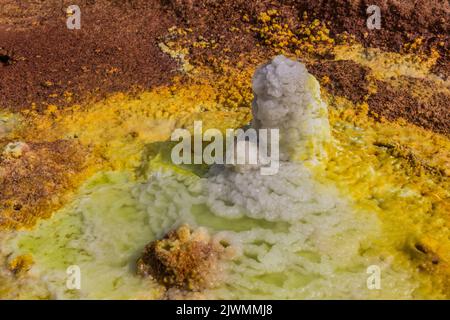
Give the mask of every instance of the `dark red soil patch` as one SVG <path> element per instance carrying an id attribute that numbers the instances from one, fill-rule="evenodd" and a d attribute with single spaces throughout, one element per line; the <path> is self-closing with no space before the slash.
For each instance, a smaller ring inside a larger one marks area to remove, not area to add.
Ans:
<path id="1" fill-rule="evenodd" d="M 368 92 L 367 85 L 367 75 L 369 71 L 368 68 L 362 66 L 352 61 L 346 60 L 339 61 L 331 61 L 321 62 L 308 66 L 308 71 L 316 77 L 321 83 L 321 85 L 328 89 L 332 94 L 345 97 L 350 100 L 356 103 L 361 102 Z M 330 81 L 324 81 L 324 77 L 328 77 Z"/>
<path id="2" fill-rule="evenodd" d="M 354 35 L 365 47 L 376 47 L 386 50 L 401 52 L 405 44 L 419 37 L 423 37 L 423 48 L 426 55 L 433 46 L 438 49 L 442 57 L 433 71 L 445 79 L 449 77 L 449 44 L 450 24 L 448 20 L 450 16 L 450 2 L 443 0 L 417 0 L 413 1 L 397 0 L 317 0 L 313 1 L 294 1 L 299 12 L 306 11 L 318 18 L 330 22 L 332 34 L 337 35 L 345 32 Z M 366 25 L 368 15 L 366 11 L 369 5 L 378 5 L 381 10 L 381 30 L 369 30 Z"/>
<path id="3" fill-rule="evenodd" d="M 68 30 L 65 23 L 66 19 L 60 2 L 56 1 L 53 18 L 46 17 L 45 21 L 27 28 L 26 25 L 10 26 L 0 32 L 0 46 L 9 53 L 12 60 L 3 55 L 1 59 L 9 62 L 0 64 L 0 106 L 15 110 L 29 107 L 34 101 L 41 109 L 47 104 L 65 105 L 77 102 L 91 92 L 98 98 L 109 92 L 126 91 L 138 86 L 147 88 L 163 83 L 168 83 L 176 70 L 175 62 L 159 50 L 157 38 L 163 34 L 175 22 L 174 18 L 155 1 L 152 5 L 144 7 L 143 1 L 119 5 L 109 1 L 98 1 L 93 4 L 89 1 L 79 5 L 81 9 L 81 30 Z M 72 96 L 72 101 L 67 101 L 67 96 Z"/>
<path id="4" fill-rule="evenodd" d="M 401 51 L 403 43 L 413 40 L 419 35 L 425 37 L 426 41 L 434 42 L 439 35 L 448 37 L 450 29 L 449 21 L 450 5 L 448 1 L 436 0 L 417 0 L 413 1 L 395 0 L 318 0 L 314 1 L 297 1 L 297 10 L 310 12 L 313 16 L 330 21 L 332 26 L 331 31 L 335 34 L 347 32 L 354 35 L 364 44 L 397 51 Z M 378 5 L 381 10 L 381 30 L 369 30 L 366 25 L 367 17 L 370 15 L 365 12 L 370 5 Z"/>
<path id="5" fill-rule="evenodd" d="M 432 130 L 436 132 L 448 135 L 450 134 L 450 120 L 449 103 L 450 97 L 446 94 L 442 92 L 435 92 L 425 99 L 414 97 L 411 93 L 411 87 L 407 85 L 397 88 L 395 88 L 387 82 L 377 81 L 377 93 L 370 96 L 368 100 L 369 106 L 369 110 L 375 117 L 382 116 L 390 120 L 394 120 L 401 117 L 412 123 L 424 128 Z"/>
<path id="6" fill-rule="evenodd" d="M 296 12 L 292 8 L 282 4 L 283 1 L 273 1 L 265 0 L 249 1 L 243 0 L 225 1 L 203 0 L 205 1 L 182 0 L 166 0 L 167 8 L 175 12 L 179 21 L 179 26 L 190 28 L 195 31 L 188 35 L 188 39 L 192 42 L 204 39 L 214 42 L 214 49 L 190 46 L 190 55 L 191 63 L 195 65 L 205 65 L 215 67 L 218 61 L 228 60 L 232 63 L 244 62 L 249 58 L 249 53 L 255 50 L 259 42 L 254 33 L 247 30 L 252 24 L 256 23 L 256 18 L 258 14 L 265 11 L 269 8 L 275 8 L 283 12 L 288 15 Z M 269 48 L 259 47 L 259 54 L 264 55 L 265 52 L 269 58 L 271 53 Z M 246 15 L 248 19 L 244 18 Z"/>

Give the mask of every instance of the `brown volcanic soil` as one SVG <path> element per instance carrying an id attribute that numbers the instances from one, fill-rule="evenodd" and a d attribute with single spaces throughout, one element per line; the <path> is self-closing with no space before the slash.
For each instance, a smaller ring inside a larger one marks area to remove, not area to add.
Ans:
<path id="1" fill-rule="evenodd" d="M 48 1 L 53 3 L 51 14 L 46 11 L 50 4 L 28 8 L 26 15 L 30 14 L 31 18 L 27 19 L 19 17 L 13 21 L 13 25 L 7 25 L 0 29 L 0 45 L 3 49 L 3 57 L 10 56 L 9 62 L 0 64 L 0 106 L 16 110 L 29 107 L 34 101 L 39 106 L 43 103 L 64 105 L 69 102 L 66 98 L 72 95 L 74 99 L 71 103 L 76 102 L 89 93 L 94 93 L 98 98 L 107 92 L 126 91 L 135 86 L 147 88 L 163 83 L 167 83 L 175 72 L 176 66 L 173 60 L 159 50 L 156 39 L 175 23 L 175 19 L 155 1 L 149 6 L 144 6 L 145 1 L 126 3 L 119 5 L 113 1 L 81 2 L 81 30 L 68 30 L 65 23 L 66 19 L 61 1 Z M 41 11 L 48 14 L 40 18 Z M 1 16 L 9 14 L 4 12 Z"/>
<path id="2" fill-rule="evenodd" d="M 367 76 L 369 72 L 368 68 L 362 66 L 352 61 L 346 60 L 342 60 L 338 61 L 330 61 L 320 62 L 307 67 L 309 72 L 315 76 L 321 83 L 321 85 L 328 89 L 333 94 L 344 97 L 356 103 L 362 102 L 364 98 L 368 93 L 367 82 Z M 331 81 L 324 81 L 324 77 L 328 77 Z"/>
<path id="3" fill-rule="evenodd" d="M 66 105 L 82 101 L 91 94 L 97 98 L 101 98 L 108 93 L 142 88 L 147 89 L 156 85 L 169 83 L 173 75 L 177 74 L 176 62 L 158 49 L 158 43 L 171 26 L 191 27 L 193 35 L 216 41 L 217 49 L 206 49 L 194 48 L 191 53 L 192 63 L 208 63 L 212 57 L 228 59 L 233 63 L 243 58 L 259 43 L 256 33 L 243 31 L 256 22 L 256 17 L 259 12 L 274 8 L 295 25 L 307 10 L 311 20 L 315 17 L 330 22 L 331 33 L 337 35 L 346 32 L 353 35 L 366 46 L 373 46 L 401 52 L 403 44 L 420 36 L 424 38 L 424 51 L 437 44 L 441 57 L 433 70 L 444 78 L 448 77 L 449 61 L 448 52 L 449 26 L 447 20 L 450 12 L 448 1 L 432 0 L 405 1 L 401 0 L 280 0 L 276 1 L 262 0 L 251 1 L 241 0 L 212 1 L 176 0 L 86 0 L 77 2 L 82 12 L 82 30 L 67 30 L 65 23 L 66 18 L 64 10 L 71 2 L 64 0 L 36 1 L 3 0 L 0 16 L 0 107 L 16 110 L 27 108 L 34 102 L 40 110 L 48 104 Z M 371 99 L 373 110 L 378 110 L 389 118 L 396 118 L 399 113 L 415 123 L 431 129 L 436 121 L 437 132 L 444 132 L 449 125 L 446 116 L 445 103 L 449 99 L 435 98 L 435 105 L 444 102 L 443 106 L 428 111 L 428 104 L 422 104 L 420 108 L 408 104 L 381 110 L 382 101 L 396 98 L 407 101 L 407 91 L 392 90 L 380 84 L 379 93 Z M 326 62 L 312 67 L 312 72 L 323 77 L 328 71 L 331 83 L 323 84 L 333 92 L 359 103 L 366 92 L 366 71 L 356 64 L 348 62 Z M 370 31 L 366 28 L 366 7 L 372 4 L 379 4 L 382 12 L 382 29 Z M 263 46 L 258 51 L 271 56 L 271 49 Z M 379 97 L 384 89 L 388 90 L 384 98 Z"/>
<path id="4" fill-rule="evenodd" d="M 368 102 L 370 109 L 374 116 L 383 116 L 391 121 L 401 117 L 408 121 L 424 128 L 448 135 L 450 134 L 450 127 L 449 96 L 441 92 L 432 92 L 429 96 L 423 97 L 413 96 L 411 92 L 419 86 L 414 83 L 418 81 L 423 82 L 423 80 L 411 78 L 406 78 L 401 86 L 397 87 L 383 81 L 376 81 L 377 92 L 369 97 Z M 421 86 L 433 86 L 433 83 L 422 83 Z"/>
<path id="5" fill-rule="evenodd" d="M 450 2 L 446 0 L 317 0 L 313 1 L 298 1 L 297 10 L 302 11 L 307 11 L 314 16 L 331 22 L 331 32 L 336 35 L 345 32 L 353 35 L 364 45 L 399 52 L 403 50 L 403 45 L 414 40 L 418 37 L 422 37 L 424 41 L 424 50 L 427 54 L 431 47 L 437 47 L 441 57 L 433 68 L 433 72 L 445 79 L 449 77 L 449 52 L 450 44 L 449 40 L 450 28 Z M 381 12 L 381 30 L 368 30 L 366 26 L 367 17 L 366 10 L 369 5 L 379 5 Z"/>
<path id="6" fill-rule="evenodd" d="M 216 40 L 220 49 L 231 48 L 231 52 L 223 56 L 233 59 L 233 55 L 247 52 L 256 45 L 255 37 L 250 37 L 244 33 L 237 34 L 228 29 L 232 26 L 238 27 L 246 26 L 242 18 L 246 14 L 250 17 L 249 22 L 255 24 L 257 14 L 268 9 L 277 9 L 288 23 L 295 26 L 306 11 L 310 20 L 316 18 L 329 23 L 331 34 L 335 36 L 345 33 L 352 35 L 366 47 L 377 47 L 388 51 L 403 52 L 405 44 L 413 41 L 419 37 L 423 38 L 423 48 L 419 51 L 428 54 L 433 46 L 437 48 L 441 56 L 433 70 L 437 74 L 443 78 L 448 78 L 449 72 L 449 41 L 450 27 L 448 19 L 450 15 L 450 5 L 448 1 L 436 0 L 416 0 L 412 1 L 398 0 L 316 0 L 244 1 L 240 0 L 219 2 L 215 1 L 168 0 L 168 2 L 184 24 L 194 29 L 196 34 L 206 38 Z M 382 25 L 380 30 L 369 30 L 365 24 L 368 17 L 366 10 L 369 5 L 378 5 L 381 10 Z M 207 59 L 203 52 L 198 54 L 196 58 L 205 63 Z M 193 53 L 195 58 L 197 49 Z"/>
<path id="7" fill-rule="evenodd" d="M 313 1 L 299 1 L 298 10 L 305 10 L 322 19 L 330 21 L 332 25 L 331 31 L 337 34 L 345 31 L 356 36 L 364 44 L 397 51 L 401 50 L 404 43 L 414 39 L 418 36 L 422 36 L 431 43 L 437 40 L 436 38 L 440 35 L 445 36 L 449 34 L 450 28 L 448 19 L 450 12 L 450 5 L 448 1 L 436 0 L 413 0 L 409 1 L 401 0 L 317 0 Z M 366 10 L 369 5 L 378 5 L 381 10 L 381 30 L 368 30 L 366 26 L 366 20 L 368 16 Z"/>

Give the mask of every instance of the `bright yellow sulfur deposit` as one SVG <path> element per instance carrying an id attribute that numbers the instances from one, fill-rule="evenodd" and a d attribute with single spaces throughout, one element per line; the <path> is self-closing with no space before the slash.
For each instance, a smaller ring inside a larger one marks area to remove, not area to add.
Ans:
<path id="1" fill-rule="evenodd" d="M 334 43 L 334 39 L 330 37 L 330 31 L 324 23 L 316 19 L 309 23 L 306 11 L 301 22 L 297 27 L 292 26 L 285 20 L 281 17 L 277 10 L 272 9 L 259 14 L 258 19 L 259 24 L 251 29 L 256 32 L 264 45 L 272 47 L 276 53 L 286 53 L 290 52 L 298 55 L 303 54 L 317 53 L 321 54 L 325 53 L 331 49 Z"/>

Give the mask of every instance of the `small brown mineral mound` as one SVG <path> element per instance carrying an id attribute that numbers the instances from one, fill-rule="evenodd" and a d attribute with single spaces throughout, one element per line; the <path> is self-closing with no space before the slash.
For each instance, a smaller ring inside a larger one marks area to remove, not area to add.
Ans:
<path id="1" fill-rule="evenodd" d="M 192 231 L 186 224 L 170 232 L 162 239 L 151 242 L 146 247 L 142 256 L 137 263 L 137 273 L 145 277 L 150 276 L 168 289 L 172 288 L 176 290 L 191 291 L 200 291 L 215 286 L 221 279 L 223 272 L 220 261 L 226 251 L 224 246 L 212 240 L 210 236 L 205 229 L 201 228 Z"/>

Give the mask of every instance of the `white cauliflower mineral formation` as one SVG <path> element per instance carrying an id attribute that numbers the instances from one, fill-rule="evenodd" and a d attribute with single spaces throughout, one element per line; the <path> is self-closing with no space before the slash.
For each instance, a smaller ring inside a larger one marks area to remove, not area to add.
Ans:
<path id="1" fill-rule="evenodd" d="M 320 99 L 320 86 L 314 77 L 308 73 L 304 65 L 280 55 L 256 71 L 253 80 L 253 88 L 255 95 L 253 103 L 253 119 L 252 127 L 256 129 L 279 129 L 280 143 L 280 160 L 278 172 L 274 175 L 263 176 L 258 170 L 252 170 L 260 165 L 236 165 L 224 169 L 219 166 L 210 170 L 206 188 L 208 204 L 213 212 L 219 216 L 240 217 L 244 211 L 247 216 L 258 219 L 292 221 L 314 212 L 325 212 L 336 206 L 336 192 L 316 182 L 305 163 L 317 163 L 325 155 L 324 146 L 331 138 L 330 128 L 327 116 L 327 105 Z M 257 147 L 248 143 L 246 146 L 248 150 Z"/>
<path id="2" fill-rule="evenodd" d="M 253 119 L 252 126 L 256 129 L 269 128 L 279 129 L 280 135 L 280 160 L 294 160 L 301 161 L 310 160 L 314 163 L 325 155 L 324 144 L 331 138 L 327 107 L 320 97 L 320 86 L 314 76 L 310 75 L 302 63 L 287 58 L 280 54 L 270 62 L 257 70 L 253 78 L 253 89 L 255 97 L 252 105 Z"/>

